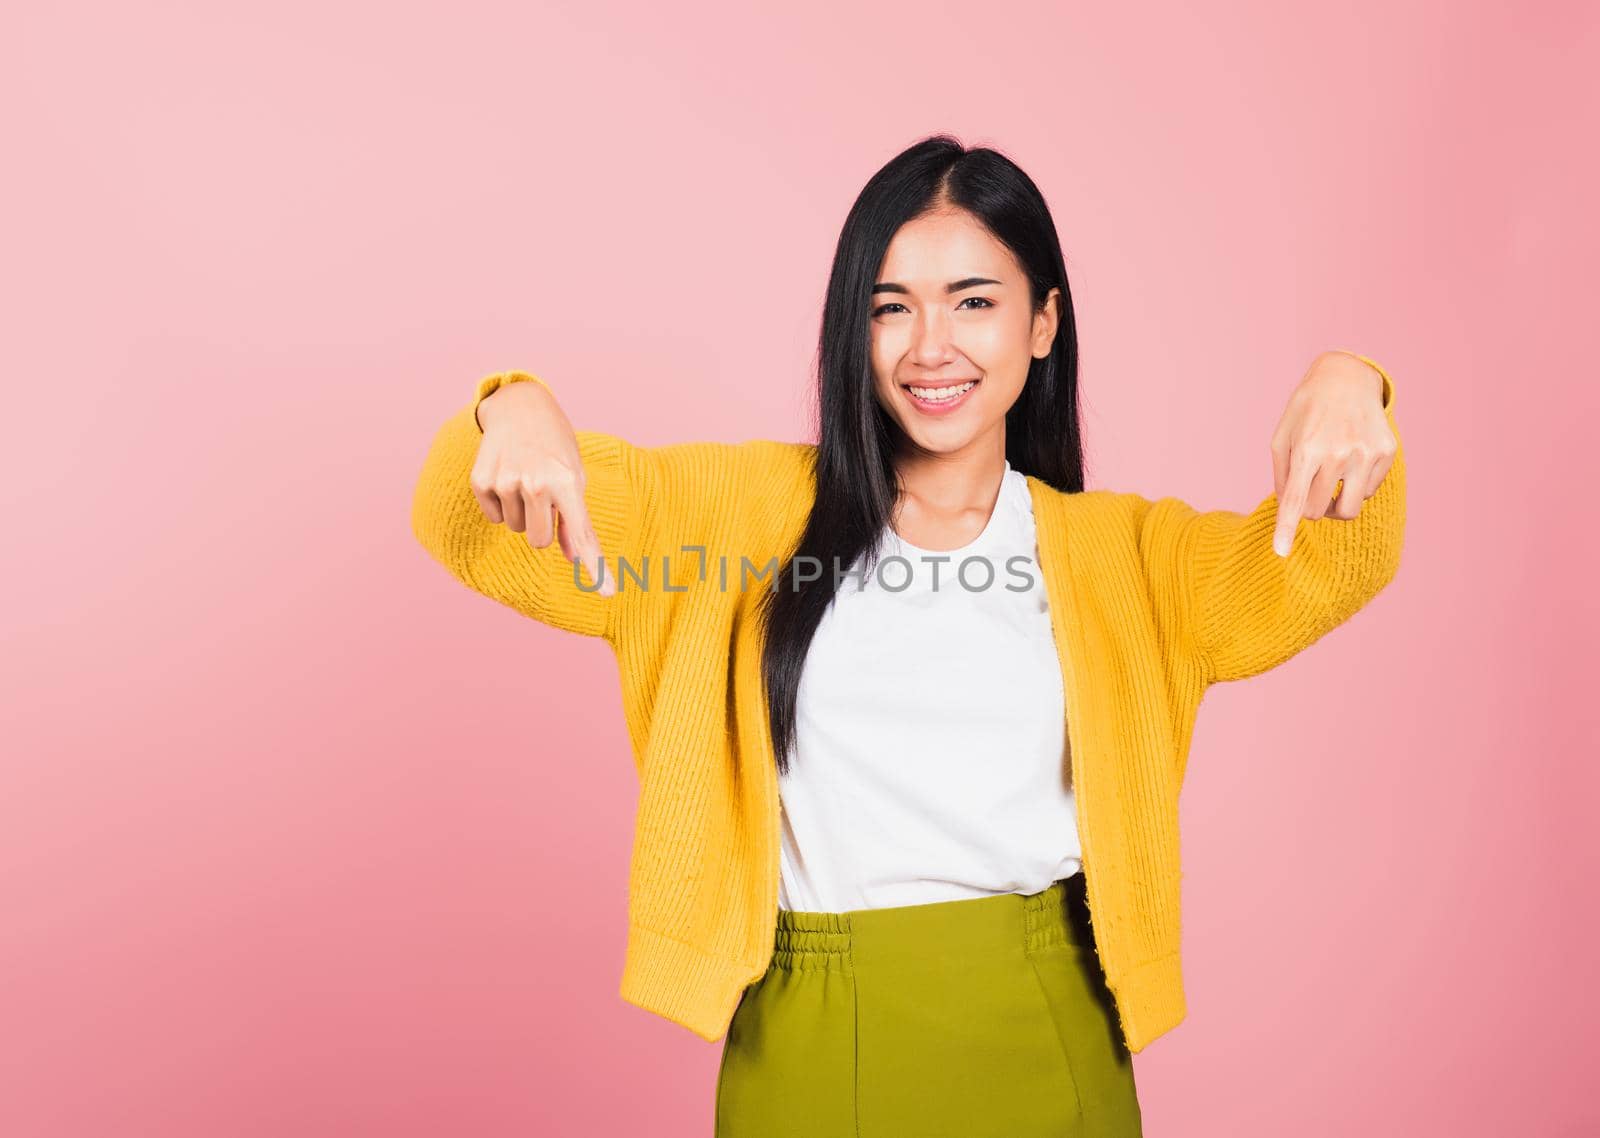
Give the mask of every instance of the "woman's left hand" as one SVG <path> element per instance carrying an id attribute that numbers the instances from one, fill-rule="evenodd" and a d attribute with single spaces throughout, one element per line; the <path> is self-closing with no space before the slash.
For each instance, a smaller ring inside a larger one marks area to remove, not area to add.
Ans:
<path id="1" fill-rule="evenodd" d="M 1355 519 L 1364 501 L 1378 490 L 1393 461 L 1398 443 L 1389 426 L 1383 404 L 1382 374 L 1355 356 L 1342 351 L 1328 351 L 1318 356 L 1292 396 L 1271 440 L 1276 495 L 1280 500 L 1273 546 L 1278 555 L 1287 557 L 1299 520 L 1331 516 L 1345 520 Z"/>

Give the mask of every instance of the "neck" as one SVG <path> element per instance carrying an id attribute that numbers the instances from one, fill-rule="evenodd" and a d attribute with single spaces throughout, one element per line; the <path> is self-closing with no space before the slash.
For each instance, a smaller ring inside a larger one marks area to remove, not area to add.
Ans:
<path id="1" fill-rule="evenodd" d="M 943 454 L 906 449 L 894 460 L 900 491 L 892 523 L 894 529 L 908 541 L 925 548 L 956 548 L 974 539 L 982 531 L 996 506 L 1005 469 L 1004 434 L 996 433 L 957 452 Z"/>

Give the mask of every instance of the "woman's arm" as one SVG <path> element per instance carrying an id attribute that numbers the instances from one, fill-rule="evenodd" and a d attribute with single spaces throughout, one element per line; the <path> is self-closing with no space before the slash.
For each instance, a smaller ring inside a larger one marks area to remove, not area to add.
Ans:
<path id="1" fill-rule="evenodd" d="M 1406 470 L 1394 413 L 1394 385 L 1387 371 L 1366 356 L 1355 356 L 1375 371 L 1372 396 L 1380 401 L 1382 420 L 1335 414 L 1326 428 L 1357 439 L 1380 482 L 1353 517 L 1295 518 L 1287 557 L 1274 550 L 1274 536 L 1280 522 L 1280 497 L 1276 491 L 1247 514 L 1226 510 L 1200 512 L 1176 497 L 1147 503 L 1140 524 L 1140 544 L 1158 620 L 1169 639 L 1197 658 L 1207 682 L 1230 681 L 1257 675 L 1282 663 L 1352 616 L 1394 577 L 1399 565 L 1406 518 Z M 1304 495 L 1307 476 L 1285 458 L 1280 459 L 1278 478 L 1298 500 Z M 1313 483 L 1312 499 L 1333 485 L 1327 469 Z M 1317 423 L 1323 408 L 1314 406 L 1299 421 Z M 1380 453 L 1392 439 L 1392 458 Z"/>
<path id="2" fill-rule="evenodd" d="M 511 528 L 512 518 L 491 519 L 471 481 L 486 437 L 479 418 L 483 403 L 507 384 L 530 381 L 549 391 L 548 383 L 528 373 L 513 371 L 488 376 L 479 382 L 474 397 L 441 425 L 428 451 L 415 489 L 411 514 L 413 533 L 430 554 L 466 585 L 540 622 L 580 634 L 615 640 L 622 596 L 601 595 L 586 567 L 580 578 L 548 521 L 522 519 L 526 532 Z M 675 538 L 693 544 L 716 508 L 730 500 L 744 448 L 735 443 L 686 443 L 648 448 L 596 430 L 570 431 L 583 472 L 579 493 L 583 508 L 570 521 L 574 545 L 584 541 L 582 514 L 603 559 L 606 578 L 616 581 L 620 557 L 639 567 L 641 543 L 647 524 L 659 529 L 665 516 Z M 659 568 L 651 565 L 653 589 Z M 639 592 L 631 582 L 623 588 Z"/>

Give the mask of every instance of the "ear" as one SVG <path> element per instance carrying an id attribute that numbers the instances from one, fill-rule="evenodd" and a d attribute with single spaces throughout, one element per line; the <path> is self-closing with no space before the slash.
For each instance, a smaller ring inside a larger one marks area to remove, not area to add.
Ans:
<path id="1" fill-rule="evenodd" d="M 1033 323 L 1033 339 L 1031 354 L 1036 358 L 1043 358 L 1047 356 L 1054 341 L 1059 322 L 1060 292 L 1059 287 L 1053 287 L 1047 295 L 1041 308 L 1035 315 Z"/>

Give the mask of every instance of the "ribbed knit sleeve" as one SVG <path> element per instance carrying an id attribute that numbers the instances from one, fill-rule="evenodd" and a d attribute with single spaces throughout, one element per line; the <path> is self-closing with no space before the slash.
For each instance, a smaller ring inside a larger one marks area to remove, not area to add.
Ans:
<path id="1" fill-rule="evenodd" d="M 523 371 L 489 375 L 478 383 L 474 397 L 444 422 L 432 441 L 414 491 L 411 517 L 414 536 L 451 574 L 471 588 L 547 625 L 616 642 L 625 606 L 636 613 L 667 601 L 660 589 L 606 597 L 594 591 L 585 571 L 578 575 L 553 535 L 549 546 L 533 547 L 524 534 L 487 519 L 468 481 L 483 437 L 477 418 L 477 405 L 503 383 L 530 380 L 550 386 Z M 620 557 L 639 565 L 645 536 L 666 529 L 691 544 L 701 537 L 706 523 L 729 502 L 722 488 L 737 477 L 729 469 L 743 452 L 736 444 L 684 443 L 650 448 L 599 431 L 574 429 L 585 474 L 584 498 L 606 562 L 606 571 L 626 589 L 618 570 Z"/>
<path id="2" fill-rule="evenodd" d="M 1299 520 L 1288 557 L 1280 557 L 1273 548 L 1279 501 L 1275 492 L 1246 514 L 1225 510 L 1202 512 L 1172 496 L 1145 505 L 1140 523 L 1140 542 L 1158 622 L 1170 645 L 1197 660 L 1206 682 L 1232 681 L 1257 675 L 1282 663 L 1352 616 L 1392 579 L 1398 570 L 1406 518 L 1406 475 L 1403 446 L 1394 417 L 1394 383 L 1386 371 L 1372 359 L 1360 357 L 1382 376 L 1382 404 L 1398 449 L 1381 485 L 1351 521 L 1331 516 Z"/>

